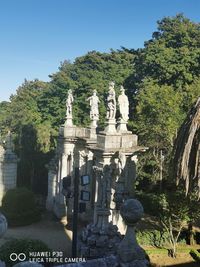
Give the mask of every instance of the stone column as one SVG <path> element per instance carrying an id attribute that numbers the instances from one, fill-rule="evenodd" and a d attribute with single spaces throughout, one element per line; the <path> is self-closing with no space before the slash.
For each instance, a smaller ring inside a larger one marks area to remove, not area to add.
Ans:
<path id="1" fill-rule="evenodd" d="M 47 210 L 52 211 L 53 209 L 54 200 L 56 193 L 56 173 L 57 171 L 55 159 L 52 159 L 48 165 L 46 166 L 48 169 L 48 193 L 46 202 L 46 206 Z"/>

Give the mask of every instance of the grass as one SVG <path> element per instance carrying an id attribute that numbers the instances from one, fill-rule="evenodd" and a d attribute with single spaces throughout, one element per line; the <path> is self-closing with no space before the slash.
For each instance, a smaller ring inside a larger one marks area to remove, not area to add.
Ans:
<path id="1" fill-rule="evenodd" d="M 153 254 L 168 254 L 168 248 L 163 248 L 147 247 L 143 246 L 143 248 L 146 252 L 148 255 Z M 177 248 L 177 253 L 190 253 L 190 252 L 193 248 L 194 250 L 196 249 L 200 249 L 200 246 L 199 245 L 193 246 L 182 245 Z"/>

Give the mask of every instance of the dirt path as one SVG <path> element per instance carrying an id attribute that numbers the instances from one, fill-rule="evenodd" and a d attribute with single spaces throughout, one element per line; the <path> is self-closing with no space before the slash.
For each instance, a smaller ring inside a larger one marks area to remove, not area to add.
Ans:
<path id="1" fill-rule="evenodd" d="M 2 239 L 0 239 L 0 245 L 1 245 L 12 238 L 25 238 L 38 239 L 42 241 L 48 245 L 53 251 L 62 251 L 66 257 L 69 257 L 71 253 L 71 243 L 72 231 L 66 229 L 66 227 L 64 226 L 66 222 L 61 222 L 57 220 L 50 215 L 46 214 L 43 219 L 39 222 L 28 226 L 8 228 L 7 232 L 6 233 Z"/>

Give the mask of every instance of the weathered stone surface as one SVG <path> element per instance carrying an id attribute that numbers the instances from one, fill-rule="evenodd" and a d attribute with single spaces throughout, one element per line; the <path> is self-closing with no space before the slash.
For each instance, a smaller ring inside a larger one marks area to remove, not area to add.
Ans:
<path id="1" fill-rule="evenodd" d="M 134 224 L 139 221 L 142 217 L 144 212 L 142 205 L 138 200 L 134 199 L 129 199 L 125 201 L 125 202 L 121 208 L 120 212 L 122 217 L 128 225 L 130 224 Z"/>
<path id="2" fill-rule="evenodd" d="M 87 238 L 87 242 L 88 246 L 92 246 L 96 244 L 96 237 L 97 236 L 93 235 Z"/>
<path id="3" fill-rule="evenodd" d="M 107 244 L 108 240 L 108 236 L 104 235 L 100 236 L 96 241 L 96 246 L 99 247 L 105 247 Z"/>
<path id="4" fill-rule="evenodd" d="M 87 225 L 86 229 L 84 229 L 82 235 L 81 233 L 81 237 L 80 252 L 83 257 L 87 257 L 88 259 L 92 258 L 96 258 L 105 257 L 111 255 L 115 255 L 117 251 L 117 247 L 118 247 L 122 239 L 122 237 L 118 230 L 117 226 L 112 224 L 113 223 L 108 223 L 107 226 L 102 229 L 102 227 L 98 227 L 95 225 L 91 224 Z M 88 249 L 89 251 L 89 256 L 88 253 Z"/>

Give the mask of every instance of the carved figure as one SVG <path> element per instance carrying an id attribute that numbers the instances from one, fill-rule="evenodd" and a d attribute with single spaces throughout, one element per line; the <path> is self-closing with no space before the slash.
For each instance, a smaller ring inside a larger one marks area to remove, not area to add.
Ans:
<path id="1" fill-rule="evenodd" d="M 107 99 L 107 119 L 115 119 L 116 111 L 116 102 L 115 93 L 114 86 L 114 82 L 110 82 L 109 85 L 109 91 Z"/>
<path id="2" fill-rule="evenodd" d="M 99 102 L 100 102 L 98 97 L 96 93 L 96 90 L 94 90 L 93 93 L 93 95 L 86 100 L 89 100 L 90 101 L 90 105 L 91 109 L 90 112 L 90 116 L 91 120 L 99 120 L 99 113 L 98 106 Z"/>
<path id="3" fill-rule="evenodd" d="M 129 118 L 129 103 L 128 98 L 125 94 L 125 91 L 123 86 L 121 86 L 120 91 L 121 93 L 118 98 L 118 102 L 120 111 L 121 117 L 125 122 L 127 122 Z"/>
<path id="4" fill-rule="evenodd" d="M 72 93 L 72 92 L 71 88 L 68 92 L 68 96 L 66 102 L 66 117 L 72 117 L 72 104 L 74 100 Z"/>

